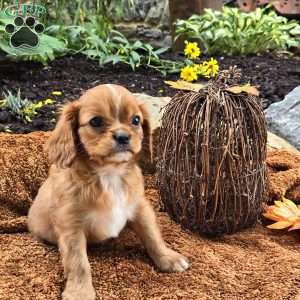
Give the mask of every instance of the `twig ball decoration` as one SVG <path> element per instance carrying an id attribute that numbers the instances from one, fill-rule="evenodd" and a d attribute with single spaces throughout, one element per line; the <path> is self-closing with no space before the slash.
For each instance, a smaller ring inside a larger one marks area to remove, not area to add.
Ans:
<path id="1" fill-rule="evenodd" d="M 226 71 L 221 72 L 217 79 L 209 82 L 208 86 L 198 92 L 178 92 L 165 108 L 160 131 L 160 145 L 158 153 L 158 182 L 161 202 L 172 218 L 190 230 L 207 235 L 215 236 L 225 233 L 232 233 L 255 224 L 261 213 L 262 204 L 266 196 L 266 154 L 267 132 L 264 114 L 258 97 L 247 93 L 233 94 L 225 89 L 238 84 L 241 76 L 239 70 L 234 67 Z"/>

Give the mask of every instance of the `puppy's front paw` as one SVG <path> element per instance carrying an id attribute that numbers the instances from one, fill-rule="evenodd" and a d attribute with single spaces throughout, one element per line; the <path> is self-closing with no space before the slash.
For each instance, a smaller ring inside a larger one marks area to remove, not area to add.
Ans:
<path id="1" fill-rule="evenodd" d="M 166 272 L 182 272 L 188 269 L 189 267 L 189 263 L 186 257 L 168 248 L 164 251 L 162 255 L 155 257 L 154 256 L 154 260 L 159 269 Z"/>
<path id="2" fill-rule="evenodd" d="M 93 287 L 72 287 L 67 287 L 63 293 L 62 294 L 62 300 L 94 300 L 96 299 L 96 295 L 95 291 Z"/>

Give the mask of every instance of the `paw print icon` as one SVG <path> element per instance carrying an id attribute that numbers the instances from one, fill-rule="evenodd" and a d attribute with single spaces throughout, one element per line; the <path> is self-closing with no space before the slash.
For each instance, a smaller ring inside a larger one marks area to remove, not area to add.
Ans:
<path id="1" fill-rule="evenodd" d="M 10 36 L 10 43 L 11 47 L 18 48 L 36 48 L 39 44 L 39 36 L 44 30 L 44 25 L 35 20 L 35 18 L 31 16 L 24 18 L 21 16 L 17 16 L 14 20 L 14 24 L 10 23 L 5 26 L 5 31 L 12 36 Z"/>

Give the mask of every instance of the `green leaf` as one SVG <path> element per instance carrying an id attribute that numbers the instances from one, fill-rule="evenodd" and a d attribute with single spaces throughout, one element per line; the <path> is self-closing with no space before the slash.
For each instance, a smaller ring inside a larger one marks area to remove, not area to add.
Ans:
<path id="1" fill-rule="evenodd" d="M 167 47 L 162 47 L 164 48 L 160 48 L 154 51 L 154 52 L 156 55 L 160 55 L 166 52 L 171 48 Z"/>
<path id="2" fill-rule="evenodd" d="M 140 64 L 140 56 L 137 52 L 133 51 L 132 50 L 130 54 L 132 59 L 135 64 L 135 65 Z"/>
<path id="3" fill-rule="evenodd" d="M 135 70 L 136 65 L 135 64 L 134 59 L 133 61 L 132 57 L 129 58 L 129 63 L 133 71 L 134 70 Z"/>
<path id="4" fill-rule="evenodd" d="M 122 37 L 116 36 L 112 38 L 112 41 L 120 43 L 126 45 L 124 44 L 128 44 L 128 40 Z"/>
<path id="5" fill-rule="evenodd" d="M 132 46 L 135 50 L 136 49 L 143 47 L 143 43 L 142 45 L 141 41 L 137 40 Z"/>
<path id="6" fill-rule="evenodd" d="M 90 58 L 95 59 L 100 56 L 100 54 L 98 50 L 94 49 L 88 49 L 81 52 L 86 55 L 86 56 Z"/>

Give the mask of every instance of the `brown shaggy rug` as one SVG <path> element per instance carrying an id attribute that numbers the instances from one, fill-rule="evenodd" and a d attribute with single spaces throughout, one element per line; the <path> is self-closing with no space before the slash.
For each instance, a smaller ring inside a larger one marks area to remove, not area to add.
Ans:
<path id="1" fill-rule="evenodd" d="M 167 274 L 159 272 L 148 257 L 144 249 L 132 232 L 125 230 L 119 239 L 89 248 L 89 258 L 92 268 L 94 286 L 97 291 L 98 299 L 157 299 L 208 300 L 212 299 L 247 300 L 293 300 L 300 291 L 300 236 L 298 232 L 272 231 L 259 224 L 255 227 L 236 234 L 214 239 L 206 239 L 183 229 L 172 221 L 166 213 L 160 211 L 154 175 L 146 175 L 146 194 L 156 208 L 159 222 L 166 240 L 171 247 L 181 252 L 189 258 L 192 264 L 191 268 L 186 272 L 178 274 Z M 34 240 L 26 230 L 26 213 L 41 183 L 47 175 L 48 163 L 43 150 L 43 145 L 48 133 L 34 133 L 25 136 L 0 134 L 0 300 L 59 299 L 64 285 L 63 271 L 58 251 L 55 246 L 43 244 Z M 287 151 L 271 151 L 268 156 L 270 200 L 278 199 L 282 194 L 300 203 L 300 157 Z"/>

